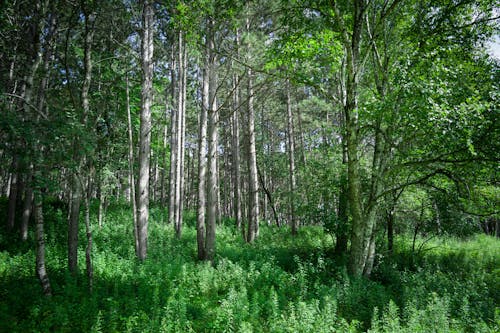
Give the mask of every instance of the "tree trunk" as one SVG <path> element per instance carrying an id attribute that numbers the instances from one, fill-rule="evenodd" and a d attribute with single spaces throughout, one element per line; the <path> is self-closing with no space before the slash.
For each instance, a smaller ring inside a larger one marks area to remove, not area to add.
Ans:
<path id="1" fill-rule="evenodd" d="M 372 232 L 372 236 L 369 242 L 365 263 L 363 273 L 364 276 L 368 277 L 370 276 L 373 269 L 374 264 L 376 245 L 375 234 L 376 233 Z"/>
<path id="2" fill-rule="evenodd" d="M 34 79 L 42 60 L 42 54 L 41 39 L 40 35 L 45 25 L 44 15 L 46 14 L 47 6 L 40 1 L 37 1 L 35 5 L 34 15 L 35 19 L 34 30 L 32 31 L 34 44 L 32 49 L 33 59 L 30 59 L 31 62 L 30 67 L 25 78 L 21 94 L 21 101 L 23 113 L 24 113 L 23 118 L 28 115 L 33 98 L 34 84 Z M 7 223 L 8 230 L 12 230 L 14 227 L 17 205 L 17 195 L 23 192 L 18 190 L 20 180 L 19 167 L 20 167 L 17 152 L 15 152 L 12 164 L 12 175 L 9 196 Z M 55 21 L 54 15 L 48 25 L 47 48 L 50 49 L 50 42 L 55 31 Z M 40 94 L 43 90 L 43 84 L 40 89 Z M 50 55 L 50 51 L 48 50 L 46 54 Z"/>
<path id="3" fill-rule="evenodd" d="M 139 176 L 138 180 L 137 225 L 138 242 L 139 246 L 138 257 L 141 261 L 145 261 L 147 254 L 148 224 L 149 216 L 149 179 L 151 133 L 151 115 L 152 93 L 153 69 L 153 27 L 154 21 L 153 4 L 151 0 L 144 0 L 142 18 L 143 22 L 142 31 L 141 55 L 142 59 L 142 80 L 141 103 L 139 154 Z"/>
<path id="4" fill-rule="evenodd" d="M 87 189 L 85 198 L 84 202 L 85 206 L 85 226 L 86 230 L 87 244 L 85 252 L 86 264 L 86 270 L 89 286 L 89 292 L 92 293 L 93 289 L 93 274 L 92 251 L 93 239 L 90 218 L 90 203 L 92 190 L 91 185 L 92 187 L 92 165 L 89 168 L 89 174 L 87 178 Z"/>
<path id="5" fill-rule="evenodd" d="M 73 170 L 72 182 L 73 191 L 70 214 L 70 218 L 68 226 L 68 264 L 71 274 L 77 274 L 78 258 L 78 236 L 80 207 L 82 198 L 82 183 L 79 174 L 83 173 L 84 158 L 78 152 L 80 144 L 79 138 L 75 138 L 74 146 L 75 148 L 74 158 L 77 165 L 76 170 Z M 85 14 L 84 62 L 84 79 L 82 84 L 81 95 L 82 109 L 81 124 L 85 127 L 90 110 L 89 99 L 89 93 L 92 75 L 92 67 L 91 54 L 93 37 L 94 31 L 95 13 Z"/>
<path id="6" fill-rule="evenodd" d="M 218 131 L 218 127 L 219 115 L 216 96 L 217 84 L 217 75 L 216 60 L 213 30 L 210 30 L 208 41 L 209 53 L 209 99 L 208 122 L 208 180 L 207 217 L 205 249 L 206 260 L 213 262 L 215 254 L 215 242 L 216 232 L 218 188 L 217 163 Z M 210 24 L 210 29 L 213 29 L 213 20 Z"/>
<path id="7" fill-rule="evenodd" d="M 292 231 L 292 235 L 297 235 L 298 231 L 298 224 L 295 215 L 295 190 L 296 186 L 295 167 L 295 151 L 293 116 L 291 103 L 290 88 L 290 83 L 287 79 L 286 86 L 286 96 L 287 114 L 288 118 L 287 125 L 288 138 L 287 143 L 288 143 L 289 171 L 289 192 L 290 190 L 289 199 L 289 219 Z"/>
<path id="8" fill-rule="evenodd" d="M 130 97 L 129 92 L 129 85 L 128 72 L 126 75 L 126 101 L 128 128 L 128 175 L 130 190 L 130 197 L 129 199 L 132 204 L 132 214 L 133 218 L 134 238 L 135 250 L 137 257 L 139 254 L 139 250 L 137 220 L 137 203 L 135 187 L 134 166 L 134 152 L 133 133 L 131 117 Z"/>
<path id="9" fill-rule="evenodd" d="M 169 208 L 168 223 L 172 223 L 175 231 L 175 211 L 176 189 L 176 173 L 178 160 L 177 156 L 178 136 L 177 120 L 179 109 L 173 106 L 178 97 L 178 87 L 176 70 L 178 65 L 174 55 L 174 48 L 172 48 L 171 60 L 172 64 L 171 73 L 171 119 L 170 142 L 170 159 L 169 182 Z"/>
<path id="10" fill-rule="evenodd" d="M 45 264 L 45 246 L 44 223 L 43 210 L 42 201 L 42 197 L 39 189 L 35 190 L 34 201 L 35 210 L 36 236 L 37 245 L 36 252 L 36 270 L 37 276 L 41 284 L 44 295 L 51 296 L 52 292 L 49 278 L 47 272 Z"/>
<path id="11" fill-rule="evenodd" d="M 359 94 L 358 87 L 362 66 L 359 58 L 363 23 L 365 12 L 365 0 L 355 0 L 353 8 L 353 21 L 352 32 L 347 31 L 347 26 L 344 21 L 344 17 L 335 3 L 333 5 L 333 10 L 342 30 L 342 35 L 343 45 L 346 52 L 346 85 L 344 110 L 347 154 L 347 172 L 348 204 L 352 219 L 351 245 L 349 265 L 349 271 L 352 275 L 359 276 L 363 273 L 364 266 L 366 258 L 366 244 L 369 243 L 370 238 L 366 239 L 365 230 L 367 226 L 363 214 L 361 191 L 360 163 L 358 154 L 359 150 L 358 96 Z"/>
<path id="12" fill-rule="evenodd" d="M 234 212 L 233 212 L 237 228 L 240 229 L 242 222 L 241 199 L 241 188 L 240 151 L 239 106 L 240 106 L 239 85 L 238 75 L 233 75 L 233 101 L 232 128 L 232 151 L 233 173 L 233 208 Z M 239 49 L 239 32 L 237 29 L 236 34 L 236 41 L 237 53 Z"/>
<path id="13" fill-rule="evenodd" d="M 100 176 L 100 170 L 98 170 L 97 173 L 96 177 L 97 187 L 96 193 L 98 201 L 98 225 L 99 229 L 101 229 L 104 221 L 104 215 L 105 197 L 102 190 L 102 183 L 101 185 L 102 180 Z M 131 196 L 129 193 L 129 197 Z"/>
<path id="14" fill-rule="evenodd" d="M 267 187 L 266 188 L 265 179 L 258 168 L 258 174 L 263 190 L 265 193 L 271 207 L 273 214 L 274 219 L 277 227 L 281 227 L 279 220 L 279 219 L 271 193 Z"/>
<path id="15" fill-rule="evenodd" d="M 259 236 L 259 221 L 258 223 L 259 212 L 258 179 L 257 164 L 255 127 L 255 115 L 253 102 L 254 98 L 253 95 L 254 93 L 253 88 L 252 71 L 249 67 L 247 70 L 248 82 L 247 91 L 248 105 L 248 126 L 247 130 L 248 140 L 248 154 L 249 184 L 248 223 L 247 238 L 247 242 L 251 243 Z"/>
<path id="16" fill-rule="evenodd" d="M 17 155 L 15 154 L 13 158 L 12 164 L 11 179 L 8 204 L 7 227 L 9 231 L 14 229 L 16 210 L 17 205 L 18 189 L 18 168 L 19 164 Z"/>
<path id="17" fill-rule="evenodd" d="M 206 191 L 207 145 L 207 117 L 209 105 L 209 52 L 206 48 L 205 61 L 202 77 L 202 106 L 199 118 L 198 152 L 198 169 L 197 216 L 197 235 L 198 257 L 199 260 L 206 260 L 205 247 L 206 228 L 205 226 L 206 204 Z"/>
<path id="18" fill-rule="evenodd" d="M 166 94 L 165 103 L 164 122 L 163 126 L 162 147 L 162 152 L 161 154 L 162 158 L 161 175 L 160 202 L 161 208 L 164 209 L 166 208 L 166 170 L 167 166 L 166 161 L 166 155 L 168 151 L 168 144 L 167 146 L 168 138 L 168 128 L 167 124 L 168 112 L 168 95 Z"/>
<path id="19" fill-rule="evenodd" d="M 186 63 L 185 58 L 186 54 L 185 49 L 185 45 L 182 31 L 179 31 L 178 60 L 179 71 L 178 88 L 178 106 L 176 124 L 176 133 L 177 139 L 176 150 L 177 160 L 175 164 L 175 178 L 174 217 L 174 225 L 177 239 L 181 237 L 182 229 L 183 189 L 184 183 L 183 179 L 184 173 L 184 155 L 185 151 L 184 146 L 185 116 L 186 70 Z"/>
<path id="20" fill-rule="evenodd" d="M 27 241 L 28 237 L 28 231 L 29 221 L 31 216 L 33 204 L 33 164 L 31 161 L 28 171 L 27 179 L 25 189 L 25 196 L 23 206 L 21 226 L 21 237 L 22 241 Z"/>
<path id="21" fill-rule="evenodd" d="M 392 207 L 387 213 L 387 232 L 388 250 L 390 254 L 393 254 L 394 233 L 394 208 Z"/>
<path id="22" fill-rule="evenodd" d="M 300 107 L 297 108 L 298 123 L 299 129 L 300 149 L 300 153 L 302 165 L 305 169 L 306 167 L 306 162 L 307 164 L 306 155 L 306 151 L 304 135 L 303 127 L 302 122 L 302 112 Z"/>
<path id="23" fill-rule="evenodd" d="M 348 202 L 347 183 L 347 179 L 344 173 L 341 178 L 339 197 L 338 216 L 338 226 L 336 235 L 335 255 L 342 255 L 347 252 L 348 238 Z"/>
<path id="24" fill-rule="evenodd" d="M 79 178 L 76 172 L 72 177 L 72 191 L 70 209 L 68 228 L 68 267 L 70 272 L 74 275 L 77 273 L 78 259 L 78 226 L 80 210 L 80 206 L 82 194 L 81 183 Z"/>

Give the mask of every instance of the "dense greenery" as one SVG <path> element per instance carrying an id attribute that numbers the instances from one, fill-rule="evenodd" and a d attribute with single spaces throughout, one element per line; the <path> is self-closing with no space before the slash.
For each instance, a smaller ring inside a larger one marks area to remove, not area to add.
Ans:
<path id="1" fill-rule="evenodd" d="M 500 202 L 500 59 L 486 47 L 500 35 L 499 0 L 140 0 L 9 0 L 0 2 L 0 276 L 0 331 L 40 332 L 61 331 L 333 332 L 338 331 L 407 332 L 499 332 Z"/>
<path id="2" fill-rule="evenodd" d="M 186 228 L 182 240 L 176 239 L 172 228 L 162 222 L 164 211 L 154 207 L 151 212 L 151 258 L 141 264 L 134 254 L 131 215 L 126 204 L 110 205 L 104 226 L 94 231 L 94 254 L 95 278 L 93 294 L 89 294 L 83 272 L 74 280 L 66 269 L 65 216 L 53 202 L 46 202 L 47 265 L 55 295 L 49 298 L 42 297 L 39 282 L 34 275 L 34 249 L 32 233 L 27 243 L 16 242 L 2 230 L 0 244 L 0 331 L 5 332 L 204 332 L 358 332 L 368 330 L 372 332 L 497 332 L 500 328 L 500 242 L 490 236 L 478 235 L 465 240 L 448 237 L 439 237 L 429 241 L 417 238 L 417 249 L 412 251 L 412 237 L 398 237 L 393 257 L 381 254 L 371 279 L 348 277 L 342 258 L 333 256 L 332 239 L 321 227 L 313 226 L 300 229 L 298 237 L 293 237 L 287 228 L 262 227 L 260 237 L 254 245 L 245 244 L 230 221 L 220 225 L 218 231 L 220 240 L 214 267 L 196 260 L 196 245 L 195 214 L 185 215 Z M 81 246 L 79 253 L 82 257 L 85 251 Z"/>

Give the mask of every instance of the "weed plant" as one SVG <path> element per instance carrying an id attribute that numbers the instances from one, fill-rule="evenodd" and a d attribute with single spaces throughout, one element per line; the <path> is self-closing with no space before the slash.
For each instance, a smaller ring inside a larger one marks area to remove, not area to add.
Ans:
<path id="1" fill-rule="evenodd" d="M 65 215 L 60 210 L 47 208 L 47 266 L 54 292 L 51 298 L 44 298 L 34 272 L 34 247 L 33 234 L 25 245 L 15 235 L 0 231 L 0 332 L 363 332 L 498 332 L 500 328 L 500 247 L 498 239 L 480 235 L 464 242 L 454 239 L 435 239 L 417 251 L 412 251 L 409 238 L 399 238 L 394 256 L 379 256 L 372 280 L 348 277 L 343 259 L 332 256 L 332 238 L 319 227 L 303 227 L 297 237 L 292 237 L 289 229 L 263 226 L 256 244 L 246 244 L 229 219 L 220 224 L 217 231 L 217 255 L 214 266 L 196 260 L 196 244 L 195 215 L 187 211 L 182 238 L 176 239 L 171 225 L 165 224 L 165 212 L 155 207 L 151 213 L 148 258 L 144 263 L 139 263 L 134 254 L 131 211 L 124 205 L 109 206 L 104 226 L 100 230 L 93 221 L 94 246 L 93 253 L 95 277 L 93 294 L 89 294 L 84 269 L 84 232 L 82 224 L 79 264 L 80 272 L 75 278 L 66 271 Z"/>

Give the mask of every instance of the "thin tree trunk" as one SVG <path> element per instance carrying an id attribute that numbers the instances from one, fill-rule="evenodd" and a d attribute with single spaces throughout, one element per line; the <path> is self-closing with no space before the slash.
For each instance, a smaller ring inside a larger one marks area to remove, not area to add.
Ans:
<path id="1" fill-rule="evenodd" d="M 153 4 L 151 0 L 143 0 L 143 24 L 141 52 L 142 54 L 142 75 L 141 110 L 139 152 L 139 168 L 137 213 L 138 219 L 137 223 L 138 231 L 137 229 L 139 247 L 138 258 L 142 261 L 146 260 L 147 252 L 148 226 L 149 214 L 149 179 L 151 132 L 151 114 L 152 92 L 153 68 L 153 21 L 154 17 L 153 8 Z"/>
<path id="2" fill-rule="evenodd" d="M 170 153 L 169 187 L 169 208 L 168 223 L 172 223 L 175 231 L 175 212 L 176 190 L 176 173 L 178 160 L 177 155 L 177 145 L 178 136 L 177 117 L 179 109 L 174 107 L 174 103 L 179 96 L 176 92 L 178 91 L 178 85 L 176 75 L 177 62 L 174 55 L 174 48 L 172 48 L 171 63 L 172 61 L 171 78 L 171 99 L 172 103 L 171 110 Z"/>
<path id="3" fill-rule="evenodd" d="M 174 216 L 174 225 L 177 239 L 181 237 L 182 229 L 183 184 L 184 164 L 184 138 L 185 116 L 185 83 L 186 71 L 185 64 L 185 45 L 182 31 L 179 31 L 178 60 L 179 71 L 178 90 L 178 106 L 176 124 L 176 134 L 177 138 L 176 149 L 175 179 Z"/>
<path id="4" fill-rule="evenodd" d="M 33 54 L 34 56 L 29 70 L 25 78 L 21 94 L 22 98 L 21 101 L 23 112 L 23 119 L 29 112 L 33 98 L 34 84 L 34 79 L 42 60 L 41 41 L 40 35 L 45 24 L 44 16 L 46 15 L 47 6 L 40 1 L 36 1 L 34 13 L 35 21 L 33 35 Z M 10 231 L 14 228 L 15 218 L 17 206 L 17 199 L 18 194 L 22 194 L 23 191 L 19 191 L 19 186 L 21 180 L 19 170 L 18 170 L 20 166 L 17 154 L 15 152 L 12 165 L 13 166 L 9 198 L 7 222 L 7 226 Z M 55 21 L 51 20 L 48 27 L 49 31 L 47 38 L 49 44 L 55 29 Z M 40 90 L 43 91 L 43 85 Z"/>
<path id="5" fill-rule="evenodd" d="M 132 204 L 133 225 L 134 231 L 134 238 L 135 250 L 137 257 L 139 254 L 139 250 L 137 220 L 137 203 L 135 187 L 134 166 L 134 153 L 133 134 L 131 118 L 131 112 L 129 90 L 129 84 L 128 73 L 126 76 L 126 101 L 128 128 L 128 175 L 130 190 L 130 197 L 129 199 Z"/>
<path id="6" fill-rule="evenodd" d="M 206 226 L 205 227 L 206 205 L 206 190 L 207 156 L 207 118 L 210 98 L 209 93 L 209 76 L 210 69 L 209 64 L 210 60 L 208 47 L 206 50 L 205 61 L 202 77 L 202 104 L 201 113 L 199 117 L 198 153 L 198 186 L 197 199 L 198 203 L 197 210 L 197 235 L 198 257 L 199 260 L 206 260 L 205 248 Z"/>
<path id="7" fill-rule="evenodd" d="M 298 231 L 298 224 L 295 215 L 295 190 L 296 186 L 295 167 L 295 151 L 293 116 L 291 103 L 290 88 L 290 84 L 288 79 L 286 85 L 286 99 L 288 122 L 287 121 L 288 137 L 288 141 L 289 169 L 289 192 L 290 190 L 289 199 L 289 218 L 291 226 L 292 235 L 297 235 Z"/>
<path id="8" fill-rule="evenodd" d="M 46 38 L 45 52 L 43 56 L 43 68 L 44 74 L 41 80 L 37 98 L 38 98 L 37 107 L 39 111 L 43 110 L 45 102 L 45 92 L 48 86 L 50 75 L 50 64 L 53 52 L 54 52 L 55 46 L 54 40 L 57 33 L 57 16 L 53 12 L 50 17 L 48 34 Z M 23 241 L 26 241 L 28 237 L 28 230 L 29 222 L 32 212 L 34 195 L 33 186 L 33 178 L 34 174 L 33 169 L 34 167 L 33 162 L 29 162 L 25 191 L 25 195 L 22 214 L 21 229 L 21 237 Z M 38 65 L 36 60 L 32 70 L 37 70 Z M 33 78 L 30 78 L 30 84 L 33 85 Z M 31 95 L 28 99 L 28 102 L 31 98 Z"/>
<path id="9" fill-rule="evenodd" d="M 253 86 L 253 75 L 251 67 L 247 67 L 247 75 L 248 79 L 247 86 L 247 100 L 248 122 L 247 126 L 248 144 L 248 154 L 249 186 L 248 215 L 248 219 L 247 242 L 251 243 L 259 236 L 259 194 L 257 164 L 256 144 L 255 127 L 254 93 Z M 250 20 L 247 15 L 246 22 L 246 29 L 248 33 L 250 30 Z M 247 42 L 247 55 L 249 55 L 251 50 L 251 46 L 249 42 Z"/>
<path id="10" fill-rule="evenodd" d="M 376 245 L 375 234 L 376 233 L 372 232 L 372 236 L 369 242 L 365 263 L 363 273 L 364 276 L 368 277 L 370 276 L 373 269 L 374 264 Z"/>
<path id="11" fill-rule="evenodd" d="M 77 169 L 73 171 L 73 191 L 70 216 L 68 231 L 68 264 L 71 274 L 77 274 L 78 258 L 78 236 L 80 207 L 82 198 L 82 183 L 79 174 L 83 172 L 84 158 L 77 152 L 79 148 L 79 138 L 76 138 L 74 143 L 75 151 L 75 160 L 77 164 Z M 84 79 L 82 84 L 81 95 L 82 107 L 83 111 L 81 119 L 81 123 L 84 127 L 87 123 L 88 115 L 90 111 L 89 98 L 89 93 L 92 75 L 92 67 L 91 54 L 93 37 L 94 31 L 95 13 L 85 14 L 85 27 L 84 50 Z"/>
<path id="12" fill-rule="evenodd" d="M 78 229 L 81 199 L 82 195 L 81 184 L 80 180 L 76 172 L 72 177 L 72 190 L 69 219 L 68 230 L 68 267 L 70 272 L 74 275 L 77 273 L 78 259 Z"/>
<path id="13" fill-rule="evenodd" d="M 16 210 L 17 205 L 18 179 L 18 168 L 19 164 L 17 154 L 14 154 L 12 164 L 11 179 L 9 195 L 8 206 L 7 225 L 9 231 L 14 229 Z"/>
<path id="14" fill-rule="evenodd" d="M 21 229 L 21 239 L 25 242 L 28 238 L 28 231 L 29 221 L 31 216 L 33 204 L 33 167 L 33 163 L 31 162 L 29 167 L 26 184 L 25 191 L 25 195 L 22 214 Z"/>
<path id="15" fill-rule="evenodd" d="M 256 148 L 255 129 L 255 115 L 253 101 L 253 88 L 252 71 L 249 67 L 247 70 L 248 80 L 248 86 L 247 88 L 248 98 L 248 155 L 249 183 L 249 196 L 248 219 L 248 227 L 247 242 L 251 243 L 259 236 L 259 224 L 258 220 L 259 214 L 258 180 Z"/>
<path id="16" fill-rule="evenodd" d="M 388 250 L 390 254 L 393 254 L 394 234 L 394 207 L 387 212 L 387 232 Z"/>
<path id="17" fill-rule="evenodd" d="M 259 169 L 258 168 L 258 173 L 261 184 L 262 187 L 269 201 L 273 214 L 274 219 L 277 226 L 277 227 L 281 227 L 281 225 L 279 221 L 279 219 L 271 193 L 267 187 L 266 188 L 265 180 L 261 173 Z"/>
<path id="18" fill-rule="evenodd" d="M 240 158 L 240 138 L 239 111 L 240 99 L 239 92 L 240 94 L 238 75 L 233 75 L 234 102 L 232 120 L 233 129 L 232 134 L 233 134 L 232 141 L 233 175 L 233 206 L 234 212 L 233 212 L 237 228 L 240 229 L 242 224 L 241 194 L 241 181 Z M 236 32 L 236 43 L 237 51 L 239 54 L 239 29 Z"/>
<path id="19" fill-rule="evenodd" d="M 45 264 L 45 246 L 44 223 L 42 200 L 42 198 L 39 188 L 35 191 L 34 202 L 35 210 L 36 236 L 37 245 L 36 252 L 36 270 L 37 276 L 41 284 L 43 292 L 45 296 L 51 296 L 52 292 L 49 278 L 47 272 Z"/>
<path id="20" fill-rule="evenodd" d="M 303 127 L 302 120 L 302 112 L 300 107 L 298 107 L 297 109 L 298 123 L 299 129 L 300 147 L 301 145 L 300 152 L 302 165 L 305 169 L 307 163 L 305 151 L 306 151 L 305 147 L 305 143 Z"/>
<path id="21" fill-rule="evenodd" d="M 160 200 L 161 208 L 165 210 L 166 204 L 166 170 L 167 166 L 166 161 L 167 148 L 168 148 L 167 144 L 168 140 L 168 128 L 167 124 L 168 112 L 168 103 L 167 99 L 165 103 L 164 122 L 163 128 L 162 147 L 162 154 L 161 152 L 162 157 L 161 178 Z"/>
<path id="22" fill-rule="evenodd" d="M 216 56 L 214 50 L 215 48 L 213 30 L 213 22 L 211 19 L 208 38 L 209 66 L 209 91 L 208 128 L 207 138 L 208 136 L 208 177 L 207 186 L 208 190 L 207 207 L 207 222 L 206 227 L 205 250 L 206 260 L 213 262 L 215 254 L 215 250 L 217 213 L 217 198 L 218 186 L 217 163 L 218 131 L 218 124 L 219 118 L 216 94 L 217 87 Z"/>
<path id="23" fill-rule="evenodd" d="M 220 166 L 220 161 L 219 154 L 216 153 L 215 157 L 216 159 L 216 182 L 217 186 L 216 197 L 216 223 L 220 223 L 221 219 L 221 193 Z M 218 124 L 218 118 L 220 117 L 217 117 L 217 128 L 219 127 Z M 217 144 L 218 146 L 219 139 L 218 137 L 217 140 Z M 219 138 L 219 133 L 218 136 Z"/>
<path id="24" fill-rule="evenodd" d="M 92 187 L 92 166 L 89 166 L 89 174 L 87 178 L 87 189 L 85 198 L 84 202 L 85 206 L 85 224 L 86 230 L 87 244 L 85 252 L 86 264 L 86 270 L 89 286 L 89 292 L 92 293 L 93 289 L 93 276 L 92 249 L 93 239 L 90 218 L 90 203 L 92 190 L 91 185 Z"/>
<path id="25" fill-rule="evenodd" d="M 182 87 L 182 109 L 181 134 L 180 157 L 181 162 L 180 167 L 180 175 L 179 179 L 180 187 L 180 199 L 178 217 L 179 231 L 178 235 L 180 239 L 182 229 L 183 219 L 185 192 L 185 143 L 186 121 L 186 104 L 187 82 L 187 56 L 186 43 L 187 42 L 183 41 L 183 46 Z"/>

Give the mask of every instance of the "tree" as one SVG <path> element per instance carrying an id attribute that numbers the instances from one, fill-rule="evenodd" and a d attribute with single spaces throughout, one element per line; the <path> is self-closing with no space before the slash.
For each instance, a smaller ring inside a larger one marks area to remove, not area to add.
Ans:
<path id="1" fill-rule="evenodd" d="M 289 156 L 289 179 L 290 185 L 289 204 L 290 208 L 289 215 L 290 223 L 293 235 L 296 235 L 298 232 L 298 222 L 295 215 L 295 191 L 296 187 L 295 164 L 295 148 L 293 116 L 292 109 L 290 91 L 290 83 L 287 79 L 286 86 L 286 100 L 287 116 L 288 120 L 287 125 L 287 141 L 288 145 L 287 148 Z"/>
<path id="2" fill-rule="evenodd" d="M 208 56 L 208 107 L 207 118 L 208 124 L 207 129 L 208 151 L 208 159 L 207 163 L 208 167 L 207 190 L 208 190 L 207 201 L 207 215 L 206 230 L 205 247 L 204 251 L 205 255 L 205 260 L 213 261 L 215 254 L 215 242 L 216 232 L 218 193 L 219 189 L 217 172 L 218 138 L 219 110 L 216 97 L 218 83 L 217 72 L 217 57 L 215 51 L 214 30 L 214 23 L 213 19 L 208 19 L 208 30 L 207 34 Z"/>
<path id="3" fill-rule="evenodd" d="M 150 167 L 151 124 L 152 83 L 153 79 L 153 37 L 154 21 L 153 3 L 149 0 L 142 1 L 142 31 L 141 50 L 142 72 L 141 109 L 139 148 L 139 174 L 137 186 L 137 233 L 139 249 L 138 252 L 138 258 L 142 261 L 146 260 L 147 250 L 149 207 L 149 189 Z"/>
<path id="4" fill-rule="evenodd" d="M 248 152 L 247 161 L 249 173 L 249 180 L 248 215 L 247 242 L 251 243 L 259 236 L 259 193 L 257 165 L 256 140 L 255 129 L 255 121 L 253 75 L 251 67 L 247 67 L 247 139 L 247 146 Z M 246 18 L 246 31 L 248 35 L 250 32 L 250 20 L 248 16 Z M 247 56 L 250 60 L 251 50 L 250 42 L 247 42 Z"/>

